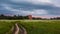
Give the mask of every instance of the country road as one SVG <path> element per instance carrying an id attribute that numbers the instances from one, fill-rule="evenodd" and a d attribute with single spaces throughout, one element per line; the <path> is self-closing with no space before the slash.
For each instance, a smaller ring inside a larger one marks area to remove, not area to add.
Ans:
<path id="1" fill-rule="evenodd" d="M 7 31 L 6 34 L 10 34 L 11 33 L 12 34 L 27 34 L 27 32 L 25 28 L 21 25 L 20 24 L 18 25 L 18 23 L 15 23 L 14 27 L 13 25 L 10 31 L 9 29 L 8 33 Z M 20 25 L 20 28 L 19 26 Z M 10 33 L 9 33 L 9 32 L 10 32 Z"/>
<path id="2" fill-rule="evenodd" d="M 19 27 L 17 23 L 15 25 L 13 34 L 27 34 L 27 32 L 25 28 L 21 26 Z M 21 28 L 20 29 L 20 27 L 21 27 Z"/>
<path id="3" fill-rule="evenodd" d="M 15 30 L 16 29 L 14 34 L 19 34 L 19 28 L 16 22 L 15 26 L 16 26 Z"/>

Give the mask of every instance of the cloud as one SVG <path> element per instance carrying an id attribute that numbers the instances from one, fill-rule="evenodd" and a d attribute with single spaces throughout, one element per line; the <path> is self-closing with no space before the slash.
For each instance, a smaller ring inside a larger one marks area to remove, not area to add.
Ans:
<path id="1" fill-rule="evenodd" d="M 33 4 L 40 4 L 44 5 L 47 4 L 51 4 L 57 7 L 60 7 L 60 1 L 59 3 L 60 0 L 11 0 L 12 2 L 17 3 L 23 3 L 21 2 L 26 3 L 27 2 Z"/>
<path id="2" fill-rule="evenodd" d="M 20 3 L 24 2 L 22 3 L 26 2 L 34 4 L 39 4 L 43 3 L 41 4 L 50 3 L 52 2 L 49 0 L 11 0 L 12 2 L 16 3 Z"/>
<path id="3" fill-rule="evenodd" d="M 46 10 L 44 10 L 40 9 L 42 10 L 37 10 L 27 11 L 23 11 L 22 10 L 23 14 L 30 15 L 44 15 L 48 14 Z"/>
<path id="4" fill-rule="evenodd" d="M 59 3 L 60 0 L 7 0 L 9 1 L 6 0 L 2 1 L 4 0 L 0 1 L 0 13 L 5 13 L 13 14 L 18 15 L 18 14 L 21 15 L 29 15 L 29 14 L 41 16 L 41 15 L 45 16 L 43 15 L 55 15 L 53 16 L 57 15 L 55 16 L 60 15 L 60 1 Z M 4 12 L 4 11 L 5 11 L 6 12 Z"/>
<path id="5" fill-rule="evenodd" d="M 33 14 L 38 14 L 36 15 L 41 14 L 39 15 L 43 14 L 47 14 L 49 13 L 45 10 L 41 9 L 39 10 L 33 10 Z"/>
<path id="6" fill-rule="evenodd" d="M 37 9 L 30 11 L 31 10 L 27 10 L 15 9 L 14 8 L 7 6 L 9 5 L 3 5 L 5 9 L 10 11 L 14 11 L 15 15 L 16 14 L 28 15 L 30 14 L 34 15 L 37 14 L 35 15 L 47 14 L 46 10 L 41 9 L 39 10 L 35 10 Z"/>
<path id="7" fill-rule="evenodd" d="M 36 3 L 41 2 L 50 2 L 52 0 L 10 0 L 14 2 L 20 2 L 18 3 L 23 2 L 31 2 L 35 3 L 36 1 Z"/>
<path id="8" fill-rule="evenodd" d="M 60 7 L 60 0 L 51 0 L 51 2 L 54 6 L 59 7 Z"/>

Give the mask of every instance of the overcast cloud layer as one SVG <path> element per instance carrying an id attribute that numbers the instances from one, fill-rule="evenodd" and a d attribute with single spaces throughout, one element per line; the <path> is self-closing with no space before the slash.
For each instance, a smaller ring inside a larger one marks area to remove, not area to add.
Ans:
<path id="1" fill-rule="evenodd" d="M 0 14 L 11 14 L 15 15 L 13 14 L 18 15 L 18 14 L 21 15 L 30 15 L 30 14 L 34 16 L 60 16 L 60 1 L 59 3 L 60 0 L 0 0 Z"/>

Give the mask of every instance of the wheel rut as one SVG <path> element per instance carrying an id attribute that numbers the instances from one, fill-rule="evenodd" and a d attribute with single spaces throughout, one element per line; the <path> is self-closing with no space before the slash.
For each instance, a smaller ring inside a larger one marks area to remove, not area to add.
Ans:
<path id="1" fill-rule="evenodd" d="M 22 24 L 19 28 L 18 23 L 15 23 L 14 30 L 13 28 L 13 33 L 11 34 L 27 34 L 27 32 L 25 28 L 23 26 L 22 28 Z"/>

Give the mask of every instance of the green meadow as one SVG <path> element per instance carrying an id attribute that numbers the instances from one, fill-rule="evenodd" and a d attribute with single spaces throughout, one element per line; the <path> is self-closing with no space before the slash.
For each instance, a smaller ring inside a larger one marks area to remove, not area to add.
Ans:
<path id="1" fill-rule="evenodd" d="M 0 34 L 5 34 L 11 29 L 14 24 L 12 22 L 8 21 L 0 21 Z"/>
<path id="2" fill-rule="evenodd" d="M 12 25 L 13 27 L 15 23 L 18 23 L 20 28 L 20 26 L 22 26 L 26 29 L 28 34 L 60 34 L 60 20 L 0 20 L 0 34 L 6 34 L 7 31 L 7 34 L 12 27 Z"/>

